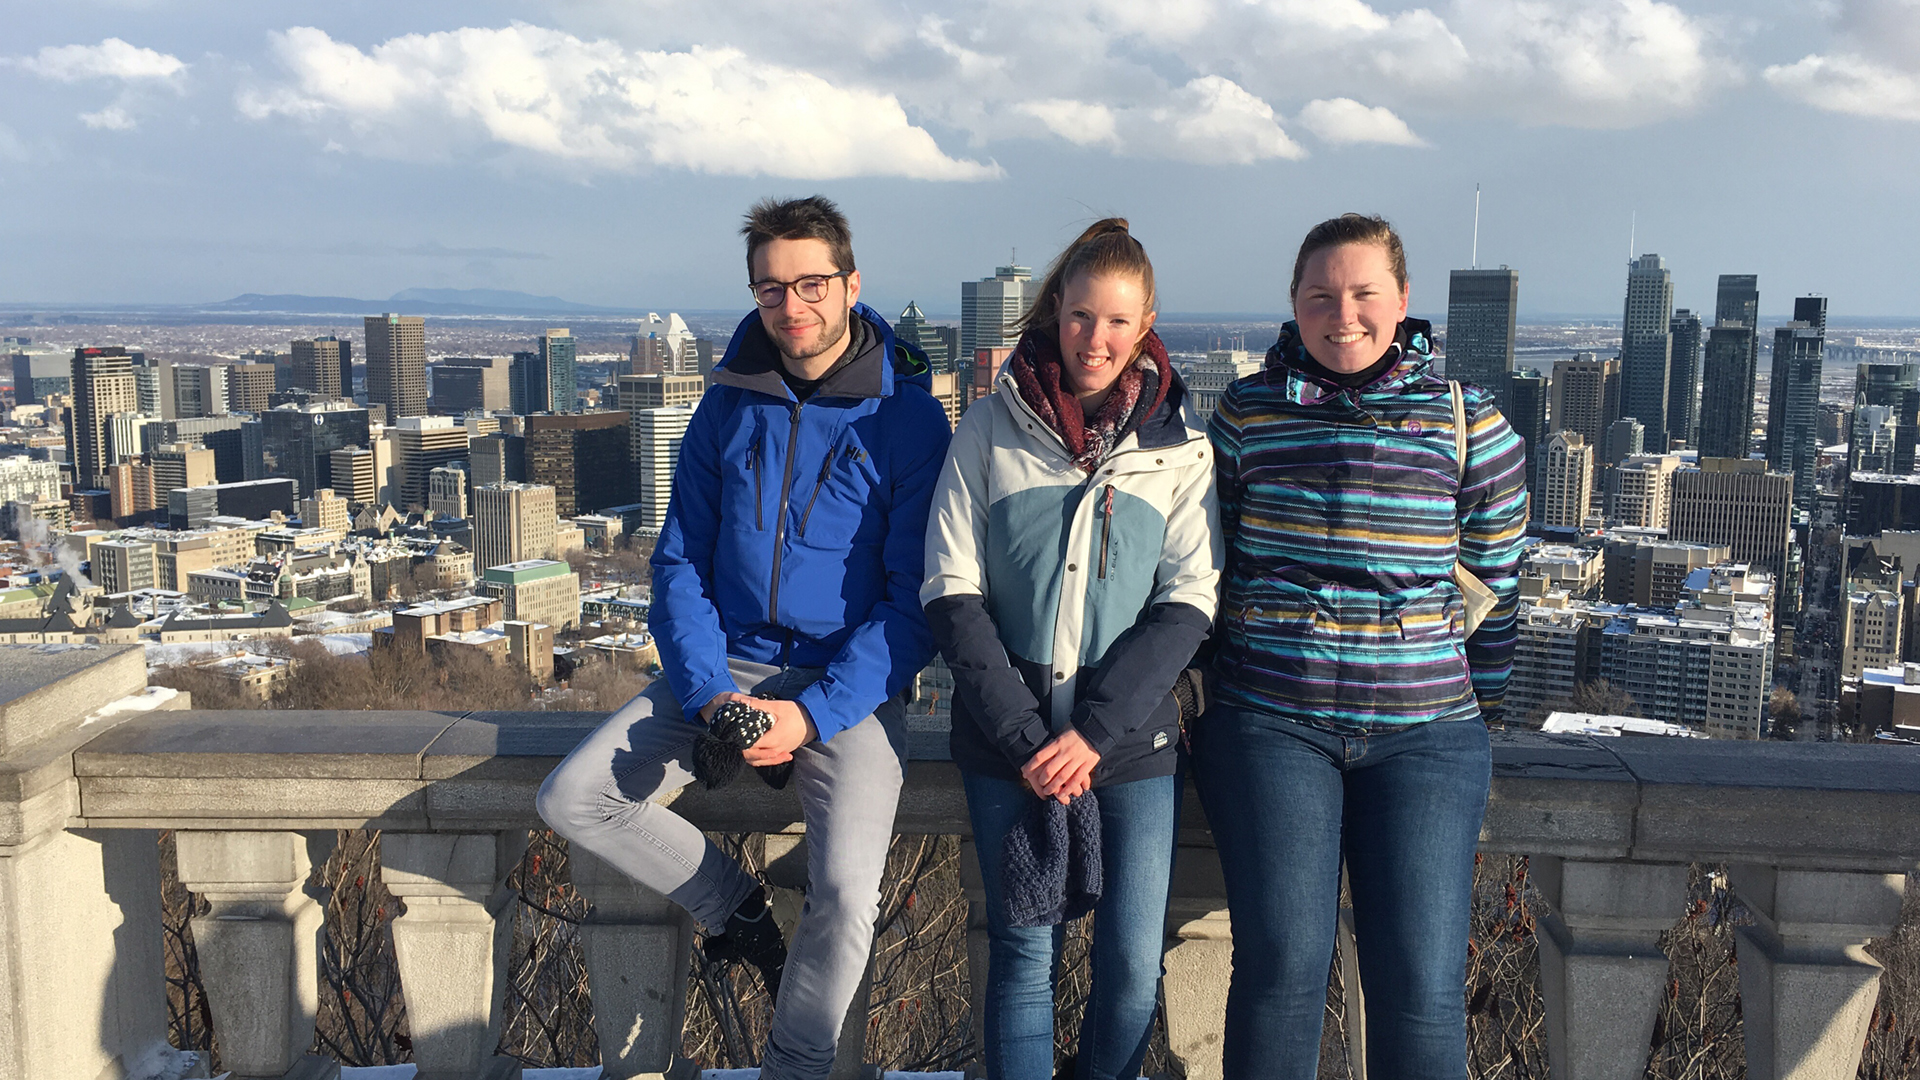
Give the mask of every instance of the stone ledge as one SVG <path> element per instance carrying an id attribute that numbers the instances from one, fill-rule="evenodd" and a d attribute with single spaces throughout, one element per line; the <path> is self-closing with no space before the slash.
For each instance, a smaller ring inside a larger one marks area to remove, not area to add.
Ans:
<path id="1" fill-rule="evenodd" d="M 64 732 L 108 702 L 141 693 L 147 686 L 144 648 L 140 645 L 0 645 L 0 757 L 11 757 L 37 742 Z"/>

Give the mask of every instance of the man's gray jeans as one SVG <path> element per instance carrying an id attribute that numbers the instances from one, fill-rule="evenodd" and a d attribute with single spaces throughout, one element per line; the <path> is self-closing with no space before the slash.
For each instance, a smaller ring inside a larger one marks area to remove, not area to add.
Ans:
<path id="1" fill-rule="evenodd" d="M 807 824 L 809 886 L 783 978 L 761 1076 L 770 1080 L 824 1080 L 832 1064 L 841 1025 L 862 978 L 871 949 L 879 892 L 902 781 L 905 747 L 901 704 L 890 701 L 857 724 L 795 750 L 793 775 Z M 615 713 L 579 745 L 544 782 L 536 800 L 539 814 L 556 832 L 639 882 L 682 905 L 710 934 L 724 931 L 728 917 L 753 891 L 757 882 L 687 820 L 653 801 L 693 782 L 690 753 L 698 728 L 685 720 L 678 702 L 663 678 Z M 733 680 L 746 692 L 788 699 L 821 676 L 821 669 L 785 669 L 730 659 Z M 758 778 L 743 770 L 742 782 L 759 783 Z"/>

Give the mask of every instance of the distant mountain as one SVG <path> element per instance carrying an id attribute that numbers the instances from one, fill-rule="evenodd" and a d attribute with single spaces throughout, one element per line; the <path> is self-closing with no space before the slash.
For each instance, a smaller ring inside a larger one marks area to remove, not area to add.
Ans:
<path id="1" fill-rule="evenodd" d="M 302 314 L 369 315 L 390 312 L 417 315 L 489 315 L 578 314 L 615 315 L 631 313 L 626 309 L 582 305 L 561 299 L 507 290 L 462 289 L 406 289 L 385 300 L 291 294 L 243 294 L 228 300 L 199 306 L 208 312 L 280 312 Z"/>

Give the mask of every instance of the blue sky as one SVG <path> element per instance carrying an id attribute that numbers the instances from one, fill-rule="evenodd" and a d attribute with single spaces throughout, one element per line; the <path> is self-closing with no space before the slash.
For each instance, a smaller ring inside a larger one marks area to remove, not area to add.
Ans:
<path id="1" fill-rule="evenodd" d="M 1758 272 L 1765 313 L 1784 313 L 1797 293 L 1827 293 L 1835 317 L 1920 315 L 1911 254 L 1920 244 L 1920 0 L 1441 0 L 1426 7 L 1364 0 L 1061 0 L 1051 3 L 842 0 L 252 4 L 126 0 L 33 5 L 8 0 L 0 81 L 0 302 L 192 302 L 257 291 L 380 297 L 407 287 L 491 287 L 663 310 L 744 306 L 738 214 L 760 195 L 828 193 L 850 213 L 869 300 L 892 313 L 913 298 L 934 313 L 957 309 L 959 279 L 987 274 L 1016 247 L 1023 262 L 1042 263 L 1095 216 L 1127 215 L 1155 261 L 1169 312 L 1282 311 L 1293 251 L 1306 227 L 1344 209 L 1386 214 L 1410 247 L 1415 311 L 1443 310 L 1447 270 L 1468 263 L 1474 183 L 1484 186 L 1480 264 L 1519 268 L 1523 312 L 1618 314 L 1634 214 L 1639 251 L 1660 252 L 1675 272 L 1678 305 L 1711 308 L 1715 274 Z"/>

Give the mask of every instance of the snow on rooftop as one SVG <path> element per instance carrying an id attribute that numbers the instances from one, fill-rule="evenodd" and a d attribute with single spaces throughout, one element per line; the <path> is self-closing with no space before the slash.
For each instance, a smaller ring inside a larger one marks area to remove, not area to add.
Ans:
<path id="1" fill-rule="evenodd" d="M 1690 738 L 1706 737 L 1688 727 L 1647 718 L 1565 712 L 1552 712 L 1541 729 L 1545 733 L 1583 734 L 1598 736 L 1660 736 Z"/>

